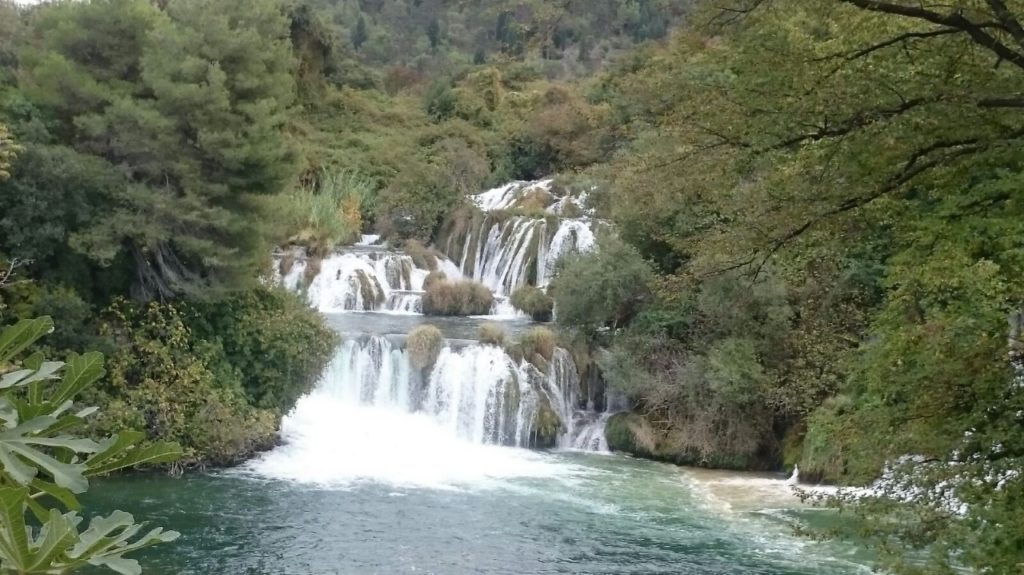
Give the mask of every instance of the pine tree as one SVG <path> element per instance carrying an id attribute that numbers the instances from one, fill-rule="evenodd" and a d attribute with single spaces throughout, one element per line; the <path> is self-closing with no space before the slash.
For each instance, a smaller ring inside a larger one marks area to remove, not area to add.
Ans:
<path id="1" fill-rule="evenodd" d="M 354 47 L 358 52 L 368 39 L 368 34 L 367 25 L 364 16 L 360 14 L 356 27 L 352 33 L 351 40 Z"/>

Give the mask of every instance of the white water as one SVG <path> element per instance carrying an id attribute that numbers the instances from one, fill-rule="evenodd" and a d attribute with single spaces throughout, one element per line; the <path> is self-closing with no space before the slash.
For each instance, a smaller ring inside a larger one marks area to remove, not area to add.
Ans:
<path id="1" fill-rule="evenodd" d="M 547 220 L 522 217 L 499 219 L 487 217 L 477 226 L 468 228 L 463 236 L 449 238 L 446 248 L 448 254 L 457 253 L 461 248 L 460 269 L 462 274 L 482 283 L 498 294 L 509 295 L 518 288 L 530 283 L 542 287 L 547 286 L 553 276 L 558 260 L 568 253 L 590 251 L 597 242 L 589 219 L 561 219 L 553 230 Z"/>
<path id="2" fill-rule="evenodd" d="M 320 270 L 307 288 L 307 298 L 313 307 L 324 313 L 332 313 L 350 311 L 391 311 L 411 313 L 417 313 L 424 280 L 429 272 L 415 266 L 411 257 L 397 252 L 366 250 L 337 253 L 320 261 Z M 293 275 L 289 272 L 284 285 L 289 286 L 288 279 Z"/>
<path id="3" fill-rule="evenodd" d="M 578 440 L 573 431 L 574 421 L 578 416 L 579 383 L 570 353 L 558 348 L 546 375 L 528 362 L 515 362 L 502 348 L 492 345 L 446 346 L 426 379 L 411 367 L 407 352 L 389 338 L 378 336 L 344 342 L 314 392 L 300 400 L 293 412 L 284 418 L 281 431 L 286 445 L 258 460 L 252 467 L 258 473 L 273 477 L 328 485 L 363 480 L 435 486 L 510 476 L 543 476 L 556 471 L 550 462 L 520 448 L 532 444 L 535 418 L 542 404 L 550 405 L 566 427 L 558 445 L 569 448 L 608 447 L 593 438 L 599 433 L 594 425 L 584 428 L 587 437 Z"/>

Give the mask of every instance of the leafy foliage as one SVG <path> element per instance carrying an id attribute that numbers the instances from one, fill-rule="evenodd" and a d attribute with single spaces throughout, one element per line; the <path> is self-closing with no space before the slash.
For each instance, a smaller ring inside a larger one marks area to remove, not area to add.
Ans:
<path id="1" fill-rule="evenodd" d="M 15 144 L 7 128 L 4 124 L 0 123 L 0 181 L 10 177 L 9 169 L 16 155 L 20 148 Z"/>
<path id="2" fill-rule="evenodd" d="M 528 314 L 536 321 L 551 321 L 554 305 L 554 300 L 539 288 L 527 285 L 514 291 L 510 298 L 510 303 L 518 310 Z"/>
<path id="3" fill-rule="evenodd" d="M 563 259 L 551 288 L 558 311 L 558 324 L 580 328 L 587 333 L 595 333 L 602 328 L 609 327 L 613 329 L 623 326 L 631 320 L 649 294 L 648 287 L 653 279 L 652 269 L 634 248 L 609 234 L 601 237 L 596 251 Z"/>
<path id="4" fill-rule="evenodd" d="M 105 212 L 102 223 L 87 219 L 76 234 L 75 247 L 101 265 L 131 264 L 138 296 L 167 297 L 198 290 L 243 285 L 255 276 L 254 269 L 266 250 L 255 196 L 279 193 L 294 175 L 296 152 L 282 130 L 294 97 L 293 62 L 287 37 L 288 22 L 280 6 L 271 0 L 244 7 L 246 20 L 230 17 L 244 8 L 240 3 L 193 3 L 188 0 L 169 2 L 165 9 L 137 0 L 109 0 L 49 7 L 42 11 L 34 30 L 38 42 L 22 61 L 23 94 L 47 121 L 50 135 L 78 152 L 120 168 L 123 180 L 103 189 L 102 201 L 91 204 Z"/>
<path id="5" fill-rule="evenodd" d="M 283 223 L 287 243 L 304 246 L 311 254 L 324 257 L 337 247 L 354 243 L 359 239 L 363 226 L 363 203 L 369 201 L 373 190 L 369 181 L 352 172 L 333 172 L 323 171 L 316 176 L 315 183 L 301 186 L 277 199 L 275 203 L 280 204 Z"/>
<path id="6" fill-rule="evenodd" d="M 51 319 L 45 317 L 16 323 L 0 332 L 0 413 L 4 428 L 0 438 L 0 567 L 21 574 L 65 573 L 88 566 L 103 567 L 124 575 L 142 573 L 138 562 L 123 555 L 152 545 L 175 540 L 179 534 L 157 528 L 144 533 L 130 514 L 117 511 L 107 517 L 93 517 L 87 529 L 79 531 L 80 506 L 75 495 L 87 490 L 89 477 L 133 466 L 173 461 L 182 455 L 180 447 L 172 443 L 140 444 L 143 434 L 125 431 L 98 442 L 68 434 L 97 410 L 75 404 L 76 397 L 104 376 L 103 355 L 94 352 L 70 357 L 68 363 L 47 361 L 38 352 L 15 364 L 15 359 L 54 327 Z M 30 511 L 41 527 L 30 527 L 25 517 Z M 52 502 L 69 511 L 44 507 L 42 502 Z"/>

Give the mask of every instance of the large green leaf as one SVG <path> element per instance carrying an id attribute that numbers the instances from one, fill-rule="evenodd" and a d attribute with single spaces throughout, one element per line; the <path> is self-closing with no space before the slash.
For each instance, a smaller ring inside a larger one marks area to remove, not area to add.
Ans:
<path id="1" fill-rule="evenodd" d="M 30 554 L 28 532 L 24 518 L 27 496 L 27 490 L 22 488 L 0 488 L 0 566 L 7 569 L 23 567 L 27 562 Z"/>
<path id="2" fill-rule="evenodd" d="M 85 531 L 79 532 L 80 517 L 74 512 L 63 514 L 56 510 L 49 510 L 38 531 L 26 526 L 24 514 L 30 502 L 27 490 L 22 488 L 0 488 L 0 570 L 27 575 L 50 575 L 69 572 L 89 565 L 106 568 L 122 575 L 137 575 L 142 572 L 138 562 L 123 555 L 160 543 L 172 541 L 180 535 L 176 532 L 153 529 L 139 537 L 143 525 L 135 523 L 134 518 L 128 513 L 117 511 L 108 516 L 94 518 Z"/>
<path id="3" fill-rule="evenodd" d="M 135 466 L 172 461 L 180 457 L 183 450 L 174 443 L 155 443 L 139 447 L 145 439 L 144 433 L 127 431 L 99 442 L 72 434 L 96 408 L 76 405 L 74 398 L 104 375 L 103 356 L 97 352 L 70 356 L 67 363 L 46 361 L 39 352 L 11 366 L 12 359 L 53 328 L 49 318 L 21 322 L 0 332 L 0 369 L 9 370 L 0 377 L 0 485 L 9 485 L 0 489 L 0 572 L 14 572 L 26 575 L 62 575 L 87 566 L 98 567 L 124 575 L 138 575 L 142 571 L 138 562 L 123 555 L 148 546 L 175 539 L 179 534 L 156 528 L 141 536 L 142 524 L 136 524 L 130 514 L 119 512 L 93 519 L 84 533 L 77 529 L 82 519 L 74 512 L 81 508 L 75 494 L 84 492 L 88 486 L 87 477 Z M 56 503 L 72 512 L 65 513 L 44 507 L 43 502 Z M 24 514 L 31 512 L 40 528 L 27 527 Z"/>
<path id="4" fill-rule="evenodd" d="M 22 351 L 53 330 L 53 320 L 47 316 L 41 318 L 21 320 L 16 324 L 5 329 L 0 334 L 0 365 L 8 363 Z"/>
<path id="5" fill-rule="evenodd" d="M 92 352 L 82 355 L 76 355 L 69 358 L 64 373 L 61 383 L 48 400 L 52 403 L 59 404 L 72 399 L 84 389 L 94 383 L 105 374 L 103 364 L 104 358 L 102 354 L 97 352 Z"/>
<path id="6" fill-rule="evenodd" d="M 150 464 L 165 463 L 177 460 L 182 456 L 183 452 L 179 444 L 171 442 L 156 442 L 140 448 L 135 445 L 144 438 L 144 434 L 137 432 L 122 432 L 109 439 L 100 446 L 101 450 L 84 462 L 87 468 L 84 474 L 88 477 L 95 476 L 126 468 Z"/>

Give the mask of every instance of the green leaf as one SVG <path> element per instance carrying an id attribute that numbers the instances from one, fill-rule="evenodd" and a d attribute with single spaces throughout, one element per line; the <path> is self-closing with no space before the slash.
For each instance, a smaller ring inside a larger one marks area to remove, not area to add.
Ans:
<path id="1" fill-rule="evenodd" d="M 82 355 L 72 356 L 68 361 L 61 384 L 57 388 L 49 399 L 53 403 L 60 403 L 72 399 L 84 389 L 99 380 L 105 373 L 104 366 L 104 358 L 102 354 L 97 352 L 92 352 Z"/>
<path id="2" fill-rule="evenodd" d="M 38 478 L 31 480 L 30 486 L 34 489 L 57 500 L 69 510 L 77 511 L 81 510 L 81 506 L 74 494 L 69 490 L 52 483 Z"/>
<path id="3" fill-rule="evenodd" d="M 8 363 L 22 351 L 53 330 L 53 320 L 47 316 L 41 318 L 21 320 L 16 324 L 5 329 L 0 333 L 0 364 Z"/>
<path id="4" fill-rule="evenodd" d="M 0 389 L 5 389 L 17 386 L 22 386 L 55 378 L 54 374 L 62 368 L 64 364 L 61 362 L 45 362 L 37 369 L 23 369 L 4 375 L 0 380 Z"/>
<path id="5" fill-rule="evenodd" d="M 24 567 L 29 557 L 29 542 L 27 529 L 24 518 L 27 496 L 27 491 L 23 488 L 0 488 L 0 552 L 11 567 L 20 568 Z"/>
<path id="6" fill-rule="evenodd" d="M 54 509 L 50 511 L 48 520 L 44 523 L 39 536 L 33 543 L 33 550 L 31 559 L 27 567 L 28 572 L 44 572 L 52 567 L 66 551 L 68 547 L 75 542 L 77 534 L 75 527 L 68 517 Z"/>
<path id="7" fill-rule="evenodd" d="M 182 449 L 179 444 L 172 442 L 157 442 L 140 449 L 128 449 L 134 442 L 121 443 L 117 440 L 108 450 L 108 453 L 101 453 L 86 461 L 87 470 L 84 475 L 91 477 L 108 473 L 121 469 L 149 464 L 165 463 L 180 459 L 183 454 Z M 122 433 L 115 437 L 126 435 Z"/>

